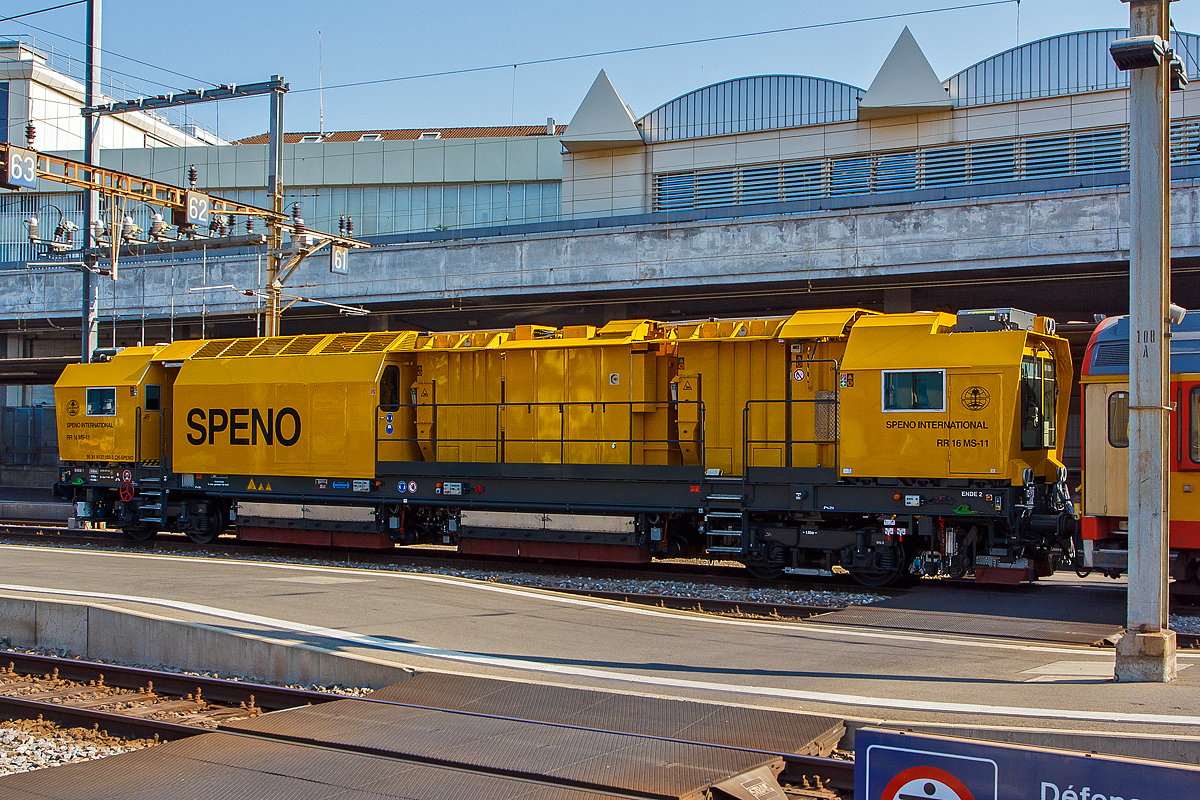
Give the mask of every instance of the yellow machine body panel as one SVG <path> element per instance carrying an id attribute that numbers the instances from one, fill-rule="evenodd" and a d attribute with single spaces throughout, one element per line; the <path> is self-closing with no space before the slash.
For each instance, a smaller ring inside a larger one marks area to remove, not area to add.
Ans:
<path id="1" fill-rule="evenodd" d="M 479 462 L 609 464 L 679 463 L 678 448 L 670 441 L 666 392 L 672 370 L 671 345 L 662 339 L 657 323 L 638 320 L 613 322 L 600 329 L 589 326 L 569 326 L 560 330 L 521 325 L 510 331 L 481 331 L 425 336 L 414 346 L 419 375 L 412 389 L 425 460 Z"/>
<path id="2" fill-rule="evenodd" d="M 670 336 L 677 342 L 679 374 L 674 381 L 679 400 L 695 398 L 701 402 L 697 409 L 679 408 L 679 439 L 691 440 L 694 412 L 702 414 L 703 453 L 684 447 L 684 464 L 702 464 L 707 470 L 718 469 L 725 475 L 741 475 L 746 467 L 833 466 L 837 443 L 836 369 L 844 349 L 846 336 L 855 319 L 870 313 L 858 308 L 798 312 L 788 319 L 713 321 L 671 327 Z"/>
<path id="3" fill-rule="evenodd" d="M 170 377 L 166 368 L 154 359 L 163 347 L 137 347 L 123 350 L 107 362 L 68 366 L 55 385 L 56 416 L 59 432 L 59 453 L 62 460 L 68 462 L 116 463 L 155 460 L 159 457 L 162 409 L 169 407 L 172 401 Z"/>
<path id="4" fill-rule="evenodd" d="M 376 461 L 376 432 L 383 405 L 396 406 L 403 374 L 398 353 L 413 334 L 389 333 L 217 340 L 208 341 L 181 365 L 174 389 L 173 436 L 174 470 L 185 473 L 363 478 L 374 477 Z M 385 368 L 391 364 L 398 368 L 385 383 Z"/>
<path id="5" fill-rule="evenodd" d="M 1020 485 L 1025 467 L 1049 481 L 1057 480 L 1069 397 L 1069 383 L 1059 392 L 1059 380 L 1069 382 L 1072 373 L 1068 342 L 1057 337 L 1026 331 L 953 332 L 954 315 L 919 313 L 860 318 L 852 329 L 838 377 L 841 439 L 839 474 L 842 478 L 900 476 L 915 478 L 957 478 L 1002 479 Z"/>

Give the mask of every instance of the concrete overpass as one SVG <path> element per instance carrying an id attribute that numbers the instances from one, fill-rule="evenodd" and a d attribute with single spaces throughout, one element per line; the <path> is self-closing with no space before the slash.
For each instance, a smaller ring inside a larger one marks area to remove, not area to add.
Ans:
<path id="1" fill-rule="evenodd" d="M 533 321 L 550 324 L 628 316 L 671 318 L 752 313 L 830 305 L 857 305 L 893 310 L 1014 304 L 1065 321 L 1124 311 L 1128 245 L 1128 192 L 1126 172 L 1106 175 L 806 201 L 379 237 L 375 248 L 350 254 L 350 275 L 333 275 L 317 256 L 289 281 L 294 294 L 367 308 L 368 318 L 341 318 L 318 306 L 299 304 L 285 315 L 284 331 L 369 328 L 462 329 Z M 117 345 L 170 338 L 173 323 L 175 337 L 254 335 L 255 300 L 228 289 L 196 291 L 198 287 L 231 285 L 243 290 L 262 285 L 262 261 L 257 252 L 229 255 L 176 255 L 124 263 L 117 283 L 101 282 L 102 345 L 111 345 L 114 316 Z M 79 319 L 79 274 L 65 267 L 42 266 L 0 274 L 0 324 L 11 333 L 73 329 Z M 1172 235 L 1176 302 L 1195 305 L 1200 248 L 1200 168 L 1177 169 L 1172 189 Z"/>

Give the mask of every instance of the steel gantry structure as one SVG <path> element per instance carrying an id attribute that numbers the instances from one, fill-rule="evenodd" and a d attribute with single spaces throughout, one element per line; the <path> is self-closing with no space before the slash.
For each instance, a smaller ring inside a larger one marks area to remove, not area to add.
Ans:
<path id="1" fill-rule="evenodd" d="M 0 142 L 0 158 L 3 162 L 0 181 L 4 186 L 17 191 L 36 188 L 38 180 L 46 180 L 86 190 L 93 190 L 104 196 L 134 200 L 169 210 L 174 223 L 182 229 L 195 232 L 197 226 L 207 225 L 215 216 L 257 218 L 267 225 L 270 262 L 267 283 L 260 291 L 266 302 L 266 336 L 278 335 L 283 286 L 306 257 L 325 247 L 366 248 L 369 244 L 347 236 L 306 230 L 298 216 L 289 217 L 282 210 L 282 188 L 276 171 L 272 176 L 272 209 L 266 209 L 118 171 Z M 284 229 L 290 229 L 294 238 L 294 247 L 286 250 L 281 246 Z M 90 246 L 94 233 L 85 229 L 83 254 L 97 254 Z M 121 242 L 114 225 L 113 258 L 117 255 Z M 115 279 L 117 274 L 114 268 L 109 275 Z M 242 246 L 252 242 L 237 241 Z M 83 319 L 85 331 L 89 320 Z"/>

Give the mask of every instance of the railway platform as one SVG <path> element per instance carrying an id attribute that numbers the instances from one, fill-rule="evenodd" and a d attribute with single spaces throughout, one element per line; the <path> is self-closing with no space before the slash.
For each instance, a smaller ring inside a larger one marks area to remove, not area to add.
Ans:
<path id="1" fill-rule="evenodd" d="M 1146 758 L 1195 762 L 1200 754 L 1200 653 L 1181 652 L 1179 680 L 1169 685 L 1113 683 L 1113 649 L 1066 636 L 1080 630 L 1080 620 L 1055 621 L 1054 608 L 1047 608 L 1036 636 L 1022 634 L 1020 627 L 987 631 L 986 620 L 957 620 L 956 630 L 924 630 L 875 624 L 870 620 L 809 622 L 737 619 L 642 607 L 438 575 L 128 553 L 0 547 L 0 596 L 92 605 L 254 639 L 420 672 L 448 672 L 548 686 L 826 716 L 848 728 L 842 746 L 851 746 L 855 729 L 875 725 Z M 1012 596 L 1026 605 L 1037 590 L 1025 590 Z M 202 653 L 180 653 L 180 658 L 201 658 Z"/>

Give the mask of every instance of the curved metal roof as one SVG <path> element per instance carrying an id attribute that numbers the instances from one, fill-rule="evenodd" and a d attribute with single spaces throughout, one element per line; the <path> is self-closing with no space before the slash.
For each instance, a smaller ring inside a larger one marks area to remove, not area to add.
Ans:
<path id="1" fill-rule="evenodd" d="M 638 121 L 644 140 L 651 143 L 761 131 L 854 120 L 857 114 L 857 102 L 865 92 L 861 88 L 835 81 L 808 76 L 788 75 L 767 75 L 735 79 L 710 85 L 681 96 L 652 111 Z"/>
<path id="2" fill-rule="evenodd" d="M 1129 36 L 1129 29 L 1107 29 L 1063 34 L 1020 45 L 972 65 L 944 82 L 956 108 L 1119 88 L 1128 86 L 1128 75 L 1116 68 L 1107 50 L 1112 41 Z M 1200 35 L 1177 32 L 1172 35 L 1171 46 L 1179 55 L 1189 76 L 1200 74 Z"/>

